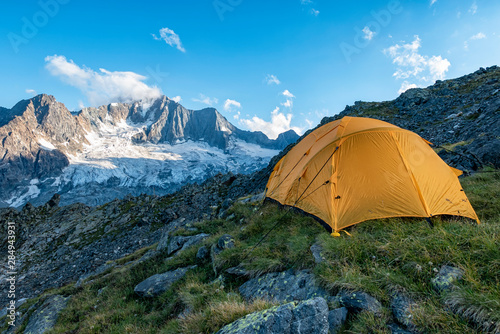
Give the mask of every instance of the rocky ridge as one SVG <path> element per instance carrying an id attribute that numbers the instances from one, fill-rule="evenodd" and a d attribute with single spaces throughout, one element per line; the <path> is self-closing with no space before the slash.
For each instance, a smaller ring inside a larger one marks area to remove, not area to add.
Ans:
<path id="1" fill-rule="evenodd" d="M 458 78 L 443 81 L 439 80 L 433 85 L 426 88 L 417 88 L 409 89 L 393 101 L 377 102 L 367 102 L 357 101 L 353 106 L 348 106 L 336 116 L 323 118 L 321 125 L 346 116 L 352 116 L 376 118 L 415 132 L 425 139 L 436 145 L 450 148 L 454 153 L 444 150 L 439 153 L 443 159 L 454 167 L 464 170 L 476 170 L 481 167 L 486 166 L 500 167 L 500 67 L 494 66 L 486 68 L 482 68 L 471 74 Z"/>
<path id="2" fill-rule="evenodd" d="M 64 205 L 79 202 L 91 205 L 102 204 L 116 198 L 122 198 L 127 194 L 155 193 L 163 195 L 177 190 L 186 183 L 200 182 L 220 172 L 250 173 L 266 165 L 270 157 L 299 137 L 292 131 L 281 134 L 275 141 L 260 133 L 240 130 L 227 121 L 216 109 L 190 110 L 164 96 L 155 100 L 130 103 L 114 103 L 96 108 L 86 108 L 73 114 L 52 96 L 39 95 L 31 99 L 22 101 L 11 109 L 1 108 L 0 113 L 0 206 L 20 207 L 28 201 L 38 205 L 45 203 L 55 192 L 61 194 Z"/>

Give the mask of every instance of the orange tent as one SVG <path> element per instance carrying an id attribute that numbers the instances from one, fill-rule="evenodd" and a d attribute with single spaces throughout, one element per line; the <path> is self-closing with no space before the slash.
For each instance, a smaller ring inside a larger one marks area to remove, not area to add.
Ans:
<path id="1" fill-rule="evenodd" d="M 275 200 L 284 205 L 296 207 L 318 218 L 336 232 L 354 224 L 371 219 L 408 216 L 419 217 L 431 217 L 437 215 L 454 215 L 472 218 L 479 222 L 478 218 L 460 184 L 458 177 L 462 172 L 449 166 L 436 154 L 427 141 L 415 133 L 376 119 L 356 117 L 346 117 L 324 125 L 310 133 L 296 145 L 276 164 L 266 187 L 266 197 Z"/>

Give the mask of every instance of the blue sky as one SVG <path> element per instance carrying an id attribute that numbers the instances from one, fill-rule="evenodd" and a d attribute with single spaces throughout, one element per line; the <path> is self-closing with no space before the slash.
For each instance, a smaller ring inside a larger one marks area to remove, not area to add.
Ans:
<path id="1" fill-rule="evenodd" d="M 499 64 L 500 44 L 500 3 L 496 1 L 469 0 L 387 1 L 337 1 L 315 0 L 261 1 L 253 0 L 144 1 L 42 0 L 3 3 L 0 15 L 0 106 L 8 107 L 37 93 L 52 94 L 72 111 L 82 107 L 141 98 L 150 98 L 162 94 L 177 99 L 187 108 L 200 109 L 211 105 L 216 108 L 235 125 L 244 129 L 261 130 L 272 137 L 291 128 L 302 131 L 317 124 L 323 116 L 336 114 L 357 100 L 378 101 L 393 99 L 406 88 L 430 86 L 437 79 L 454 78 L 488 66 Z"/>

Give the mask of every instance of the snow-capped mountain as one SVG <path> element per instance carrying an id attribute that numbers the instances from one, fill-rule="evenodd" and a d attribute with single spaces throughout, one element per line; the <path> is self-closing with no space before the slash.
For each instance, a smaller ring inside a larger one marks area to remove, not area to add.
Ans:
<path id="1" fill-rule="evenodd" d="M 189 110 L 165 96 L 152 101 L 140 101 L 132 103 L 114 103 L 96 108 L 86 108 L 73 114 L 52 96 L 39 95 L 31 99 L 21 101 L 11 109 L 0 108 L 0 115 L 0 206 L 20 207 L 29 201 L 33 204 L 43 204 L 55 193 L 59 193 L 63 204 L 78 202 L 94 205 L 123 197 L 130 193 L 135 195 L 143 193 L 167 194 L 176 190 L 186 183 L 199 182 L 220 172 L 250 173 L 265 166 L 274 155 L 299 137 L 293 130 L 282 134 L 275 140 L 271 140 L 261 132 L 252 132 L 240 130 L 230 123 L 215 109 Z"/>

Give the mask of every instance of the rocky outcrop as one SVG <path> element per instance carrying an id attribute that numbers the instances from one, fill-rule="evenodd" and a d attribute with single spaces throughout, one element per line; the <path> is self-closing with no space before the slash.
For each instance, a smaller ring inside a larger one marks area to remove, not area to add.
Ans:
<path id="1" fill-rule="evenodd" d="M 311 333 L 320 334 L 327 334 L 329 329 L 328 318 L 328 306 L 326 302 L 323 298 L 315 298 L 300 302 L 293 302 L 250 314 L 222 328 L 217 334 L 252 334 L 256 333 L 279 334 L 307 334 Z"/>
<path id="2" fill-rule="evenodd" d="M 443 81 L 439 80 L 431 87 L 410 89 L 393 101 L 379 102 L 365 102 L 357 101 L 353 106 L 348 106 L 339 114 L 333 117 L 326 117 L 321 121 L 321 125 L 346 116 L 355 116 L 368 117 L 380 119 L 417 133 L 422 137 L 436 145 L 453 144 L 460 144 L 453 148 L 454 154 L 443 150 L 439 153 L 445 161 L 455 167 L 467 170 L 474 170 L 485 165 L 500 167 L 500 104 L 500 68 L 495 65 L 486 69 L 482 68 L 471 74 L 458 78 Z"/>
<path id="3" fill-rule="evenodd" d="M 23 333 L 30 334 L 41 334 L 46 332 L 53 328 L 61 311 L 65 308 L 69 300 L 69 297 L 65 297 L 58 295 L 52 295 L 46 299 L 44 303 L 39 307 L 36 310 L 30 317 L 27 325 Z"/>
<path id="4" fill-rule="evenodd" d="M 4 192 L 26 179 L 41 178 L 60 174 L 63 168 L 70 164 L 66 154 L 72 154 L 80 150 L 86 141 L 84 125 L 68 111 L 64 105 L 56 101 L 54 97 L 46 95 L 40 95 L 28 100 L 21 101 L 10 110 L 3 109 L 3 120 L 0 127 L 0 189 Z"/>
<path id="5" fill-rule="evenodd" d="M 320 297 L 328 299 L 329 294 L 317 284 L 314 275 L 308 270 L 298 271 L 289 270 L 281 273 L 270 273 L 248 281 L 239 288 L 239 292 L 245 299 L 250 300 L 256 298 L 260 298 L 285 302 L 300 300 L 304 300 L 316 297 Z"/>
<path id="6" fill-rule="evenodd" d="M 171 286 L 173 284 L 184 277 L 189 270 L 196 268 L 196 266 L 188 266 L 190 267 L 179 268 L 173 271 L 169 271 L 164 273 L 154 275 L 148 278 L 140 283 L 134 288 L 134 292 L 140 297 L 151 298 L 158 296 L 169 289 Z"/>
<path id="7" fill-rule="evenodd" d="M 275 140 L 271 140 L 261 132 L 251 132 L 238 129 L 232 124 L 214 108 L 207 108 L 200 110 L 190 110 L 165 96 L 149 102 L 143 101 L 128 103 L 114 103 L 94 108 L 85 108 L 79 112 L 79 116 L 96 129 L 100 123 L 114 125 L 124 120 L 128 120 L 136 124 L 146 124 L 141 132 L 134 135 L 133 140 L 137 143 L 149 142 L 154 144 L 161 143 L 175 144 L 180 141 L 203 141 L 211 145 L 225 150 L 231 144 L 231 140 L 240 139 L 250 143 L 254 143 L 266 148 L 281 149 L 298 139 L 298 135 L 292 130 L 282 134 Z"/>

